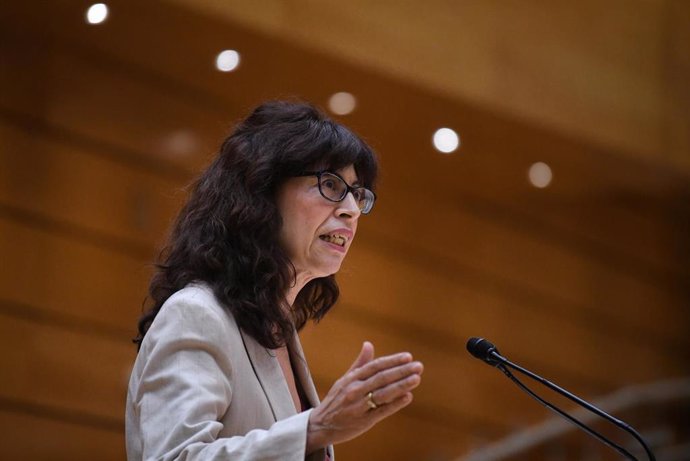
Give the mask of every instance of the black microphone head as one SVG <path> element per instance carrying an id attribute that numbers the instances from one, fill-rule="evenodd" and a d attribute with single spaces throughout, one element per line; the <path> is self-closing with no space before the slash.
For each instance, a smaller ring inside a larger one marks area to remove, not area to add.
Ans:
<path id="1" fill-rule="evenodd" d="M 468 341 L 466 347 L 469 353 L 475 357 L 491 365 L 496 365 L 500 363 L 493 357 L 492 352 L 499 353 L 495 345 L 484 338 L 472 337 Z"/>

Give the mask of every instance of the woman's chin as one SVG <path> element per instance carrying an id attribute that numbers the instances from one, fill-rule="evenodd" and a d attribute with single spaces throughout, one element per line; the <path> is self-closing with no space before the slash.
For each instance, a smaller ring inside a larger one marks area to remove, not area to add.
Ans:
<path id="1" fill-rule="evenodd" d="M 320 278 L 327 277 L 331 275 L 335 275 L 340 269 L 342 262 L 342 258 L 338 261 L 329 261 L 314 268 L 314 273 L 320 274 L 316 276 Z"/>

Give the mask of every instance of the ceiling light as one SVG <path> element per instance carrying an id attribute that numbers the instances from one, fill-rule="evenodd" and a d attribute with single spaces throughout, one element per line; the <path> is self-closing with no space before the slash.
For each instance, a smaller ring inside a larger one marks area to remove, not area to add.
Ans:
<path id="1" fill-rule="evenodd" d="M 108 15 L 108 8 L 106 4 L 102 3 L 98 3 L 90 6 L 86 14 L 86 19 L 88 23 L 93 24 L 99 24 L 105 21 Z"/>
<path id="2" fill-rule="evenodd" d="M 240 56 L 238 52 L 234 50 L 225 50 L 218 54 L 216 61 L 216 66 L 219 71 L 225 72 L 229 72 L 234 70 L 238 67 L 240 60 Z"/>
<path id="3" fill-rule="evenodd" d="M 356 105 L 356 100 L 354 96 L 350 93 L 346 92 L 339 92 L 332 95 L 329 100 L 328 104 L 329 108 L 334 114 L 341 115 L 346 115 L 351 113 L 355 109 Z"/>
<path id="4" fill-rule="evenodd" d="M 449 128 L 440 128 L 434 133 L 433 138 L 433 144 L 435 148 L 439 151 L 443 153 L 450 153 L 454 151 L 459 147 L 460 143 L 460 139 L 457 133 L 453 130 Z"/>
<path id="5" fill-rule="evenodd" d="M 548 186 L 552 180 L 552 171 L 550 167 L 546 164 L 542 162 L 536 162 L 529 168 L 528 177 L 532 185 L 538 188 L 544 188 Z"/>

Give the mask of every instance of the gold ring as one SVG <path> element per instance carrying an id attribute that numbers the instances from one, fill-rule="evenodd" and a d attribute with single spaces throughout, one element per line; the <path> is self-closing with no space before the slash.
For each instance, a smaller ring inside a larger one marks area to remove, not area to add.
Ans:
<path id="1" fill-rule="evenodd" d="M 373 391 L 367 394 L 367 404 L 371 410 L 378 408 L 379 406 L 373 399 Z"/>

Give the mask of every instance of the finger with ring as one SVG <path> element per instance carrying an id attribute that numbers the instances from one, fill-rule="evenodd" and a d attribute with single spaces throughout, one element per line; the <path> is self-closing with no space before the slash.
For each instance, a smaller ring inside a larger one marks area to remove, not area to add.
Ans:
<path id="1" fill-rule="evenodd" d="M 368 393 L 366 398 L 367 404 L 369 407 L 369 409 L 375 409 L 379 407 L 379 404 L 376 403 L 373 398 L 373 391 Z"/>

